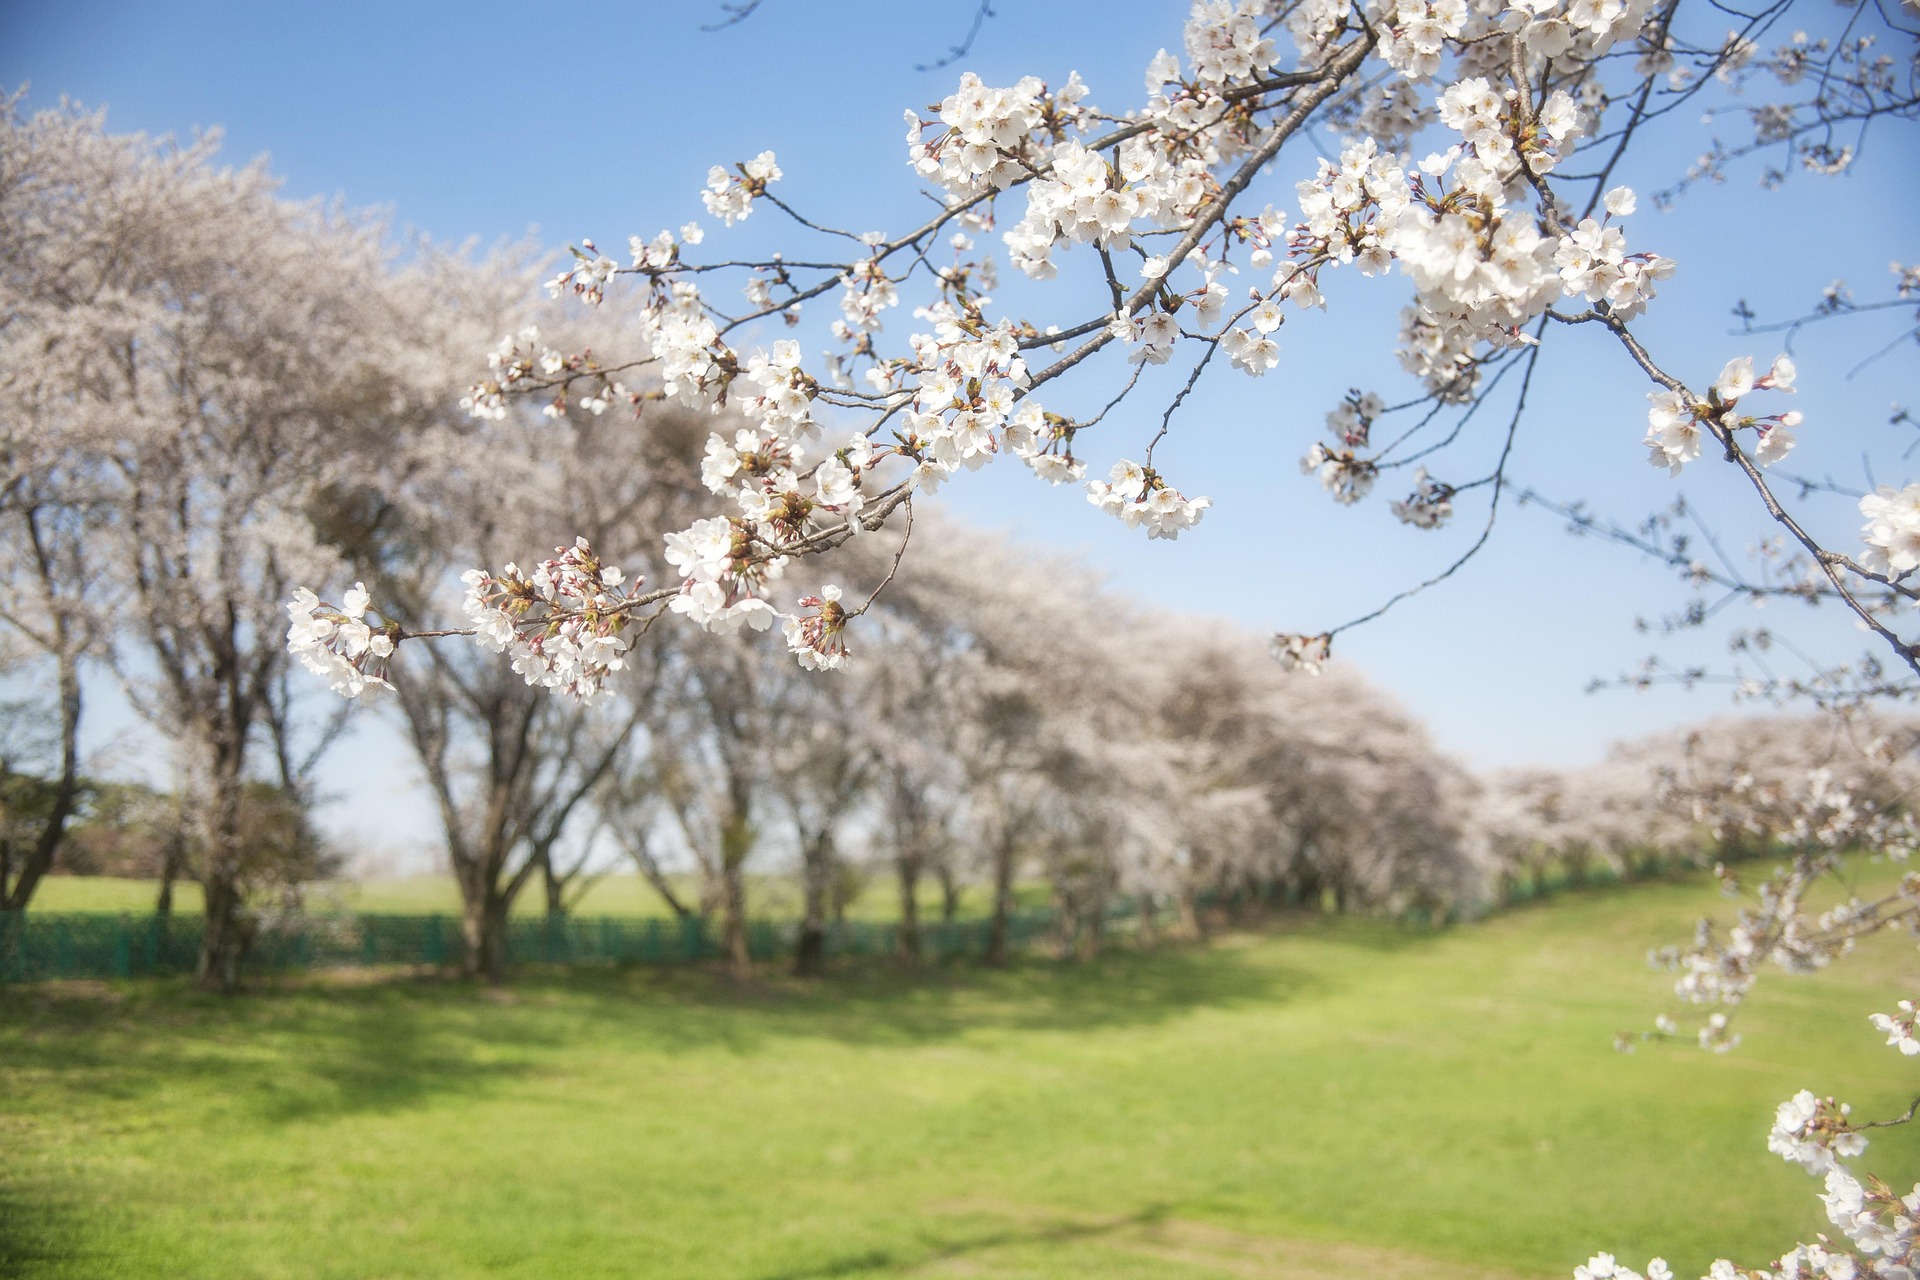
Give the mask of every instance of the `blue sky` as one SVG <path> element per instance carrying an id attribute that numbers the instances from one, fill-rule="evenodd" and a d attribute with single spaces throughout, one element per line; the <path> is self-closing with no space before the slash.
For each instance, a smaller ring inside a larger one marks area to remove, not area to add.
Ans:
<path id="1" fill-rule="evenodd" d="M 29 108 L 68 97 L 108 108 L 111 129 L 181 134 L 220 126 L 233 163 L 267 153 L 289 196 L 389 207 L 395 223 L 448 242 L 533 238 L 555 249 L 589 234 L 608 247 L 704 215 L 696 196 L 707 168 L 774 148 L 786 173 L 782 195 L 826 221 L 859 229 L 899 229 L 926 207 L 903 156 L 901 110 L 939 101 L 965 68 L 1003 84 L 1030 72 L 1057 84 L 1076 69 L 1110 110 L 1138 103 L 1142 67 L 1160 46 L 1178 47 L 1184 3 L 1001 0 L 968 58 L 944 69 L 919 71 L 966 32 L 974 0 L 770 0 L 746 23 L 702 32 L 720 13 L 710 0 L 630 5 L 66 3 L 0 3 L 0 86 L 30 82 Z M 1396 525 L 1382 493 L 1356 509 L 1335 508 L 1306 477 L 1266 478 L 1243 459 L 1267 448 L 1295 458 L 1318 436 L 1323 415 L 1350 385 L 1404 392 L 1389 350 L 1404 283 L 1355 280 L 1330 290 L 1331 311 L 1298 316 L 1281 331 L 1282 364 L 1264 378 L 1212 377 L 1183 414 L 1161 455 L 1180 488 L 1215 499 L 1205 523 L 1175 543 L 1147 543 L 1066 490 L 1048 490 L 1016 466 L 989 468 L 942 491 L 970 519 L 1080 554 L 1114 587 L 1164 607 L 1218 615 L 1261 630 L 1321 631 L 1444 565 L 1478 527 L 1479 507 L 1464 503 L 1457 529 L 1426 535 Z M 1427 719 L 1441 743 L 1476 765 L 1593 760 L 1612 739 L 1728 709 L 1720 693 L 1584 694 L 1589 678 L 1617 674 L 1657 648 L 1680 659 L 1714 659 L 1721 632 L 1664 647 L 1634 629 L 1634 618 L 1676 608 L 1685 593 L 1630 552 L 1571 537 L 1539 510 L 1508 510 L 1489 550 L 1448 585 L 1343 638 L 1339 651 Z M 1702 385 L 1733 355 L 1773 356 L 1779 339 L 1731 337 L 1729 308 L 1742 297 L 1764 316 L 1797 315 L 1835 277 L 1847 277 L 1864 297 L 1885 293 L 1889 259 L 1920 259 L 1920 148 L 1911 134 L 1885 130 L 1851 175 L 1760 191 L 1753 166 L 1659 214 L 1644 199 L 1628 238 L 1681 264 L 1640 329 L 1669 368 Z M 1683 492 L 1708 514 L 1736 555 L 1761 532 L 1732 476 L 1698 463 L 1677 483 L 1643 462 L 1645 385 L 1600 333 L 1560 333 L 1545 361 L 1511 471 L 1520 481 L 1634 521 Z M 1904 442 L 1884 426 L 1890 401 L 1919 401 L 1911 349 L 1848 373 L 1897 329 L 1848 320 L 1800 336 L 1804 426 L 1794 468 L 1860 484 L 1863 450 L 1897 461 Z M 428 834 L 390 778 L 398 747 L 371 724 L 335 784 L 408 841 Z M 1672 181 L 1709 135 L 1689 119 L 1655 139 L 1625 180 L 1647 191 Z M 1766 619 L 1835 654 L 1860 647 L 1844 620 L 1781 610 Z M 1137 453 L 1159 413 L 1149 401 L 1091 453 L 1095 465 Z M 771 247 L 786 233 L 763 212 L 732 233 L 746 245 Z M 1281 204 L 1312 162 L 1302 151 L 1270 183 Z M 1846 502 L 1810 517 L 1846 534 L 1860 522 Z"/>

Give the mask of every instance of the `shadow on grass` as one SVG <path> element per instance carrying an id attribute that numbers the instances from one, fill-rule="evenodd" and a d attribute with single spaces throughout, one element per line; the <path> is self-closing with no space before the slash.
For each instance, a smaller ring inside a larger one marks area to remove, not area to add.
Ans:
<path id="1" fill-rule="evenodd" d="M 999 970 L 964 961 L 907 968 L 891 962 L 855 961 L 836 966 L 821 978 L 802 980 L 770 967 L 746 984 L 712 971 L 609 968 L 521 974 L 514 991 L 525 998 L 564 997 L 571 1012 L 591 1020 L 613 1013 L 633 1019 L 652 1045 L 672 1049 L 719 1048 L 744 1055 L 774 1051 L 790 1037 L 818 1038 L 858 1046 L 911 1046 L 1004 1032 L 1078 1033 L 1157 1024 L 1201 1009 L 1288 1002 L 1329 988 L 1331 975 L 1283 965 L 1272 951 L 1229 944 L 1114 950 L 1086 963 L 1023 957 Z"/>
<path id="2" fill-rule="evenodd" d="M 529 968 L 501 991 L 418 973 L 278 979 L 233 999 L 202 995 L 181 979 L 0 989 L 0 1099 L 30 1080 L 42 1111 L 60 1112 L 64 1094 L 134 1103 L 189 1079 L 224 1108 L 238 1108 L 267 1123 L 293 1123 L 355 1113 L 405 1110 L 440 1099 L 489 1093 L 581 1046 L 620 1052 L 717 1050 L 742 1056 L 775 1053 L 798 1037 L 862 1046 L 913 1046 L 1005 1032 L 1079 1033 L 1156 1024 L 1203 1009 L 1289 1002 L 1329 992 L 1341 982 L 1337 965 L 1288 967 L 1283 949 L 1253 945 L 1258 935 L 1240 931 L 1208 945 L 1113 950 L 1089 962 L 1062 962 L 1028 956 L 996 971 L 966 961 L 907 968 L 882 960 L 847 961 L 820 979 L 800 980 L 770 966 L 747 984 L 706 968 Z M 1418 947 L 1437 935 L 1369 922 L 1304 919 L 1269 921 L 1262 926 L 1379 951 Z"/>
<path id="3" fill-rule="evenodd" d="M 959 1239 L 910 1250 L 870 1249 L 806 1267 L 764 1273 L 758 1280 L 830 1280 L 882 1271 L 896 1272 L 909 1268 L 917 1272 L 983 1252 L 1014 1246 L 1068 1244 L 1113 1235 L 1134 1227 L 1147 1226 L 1165 1220 L 1171 1211 L 1165 1206 L 1151 1206 L 1136 1213 L 1095 1222 L 1053 1221 L 1030 1226 L 995 1228 Z"/>
<path id="4" fill-rule="evenodd" d="M 5 1174 L 0 1172 L 0 1280 L 15 1280 L 40 1273 L 81 1256 L 73 1211 L 59 1199 L 47 1194 L 25 1194 Z"/>
<path id="5" fill-rule="evenodd" d="M 1078 1035 L 1156 1025 L 1204 1010 L 1284 1004 L 1327 996 L 1348 981 L 1340 958 L 1268 944 L 1263 934 L 1283 931 L 1320 945 L 1395 951 L 1429 944 L 1437 935 L 1380 924 L 1274 919 L 1203 944 L 1116 949 L 1085 963 L 1026 956 L 998 971 L 965 961 L 908 968 L 884 960 L 845 961 L 820 979 L 800 980 L 771 965 L 747 984 L 710 969 L 617 967 L 525 970 L 503 991 L 418 973 L 311 975 L 267 981 L 237 998 L 207 997 L 182 978 L 0 988 L 0 1148 L 55 1151 L 75 1143 L 74 1117 L 100 1132 L 166 1141 L 184 1125 L 210 1130 L 301 1125 L 443 1105 L 478 1104 L 565 1072 L 640 1054 L 719 1053 L 775 1062 L 800 1040 L 879 1048 L 935 1045 L 1006 1034 Z M 64 1274 L 98 1235 L 100 1223 L 61 1210 L 71 1189 L 112 1187 L 76 1166 L 73 1183 L 11 1180 L 0 1168 L 0 1277 Z M 1143 1218 L 1111 1223 L 980 1223 L 890 1251 L 858 1246 L 788 1278 L 856 1276 L 1014 1245 L 1097 1235 Z M 16 1144 L 9 1117 L 23 1121 Z"/>
<path id="6" fill-rule="evenodd" d="M 1291 908 L 1228 921 L 1225 940 L 1267 936 L 1296 936 L 1319 944 L 1348 947 L 1387 955 L 1426 948 L 1449 933 L 1472 928 L 1474 922 L 1438 928 L 1391 919 L 1351 915 L 1337 915 Z"/>
<path id="7" fill-rule="evenodd" d="M 182 980 L 151 980 L 98 990 L 103 984 L 33 990 L 12 1003 L 0 1003 L 0 1097 L 43 1114 L 59 1115 L 69 1107 L 66 1099 L 136 1104 L 187 1081 L 219 1107 L 242 1109 L 267 1122 L 288 1122 L 359 1111 L 403 1110 L 441 1095 L 479 1092 L 524 1070 L 549 1040 L 539 1029 L 512 1019 L 490 1019 L 477 993 L 443 982 L 416 982 L 333 992 L 269 990 L 227 999 L 200 994 Z"/>

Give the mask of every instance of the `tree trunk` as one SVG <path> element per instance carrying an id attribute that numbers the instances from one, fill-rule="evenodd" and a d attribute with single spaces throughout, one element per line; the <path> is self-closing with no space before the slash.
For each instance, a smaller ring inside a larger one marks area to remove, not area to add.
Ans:
<path id="1" fill-rule="evenodd" d="M 462 972 L 465 977 L 481 979 L 491 985 L 504 984 L 508 969 L 508 928 L 510 902 L 491 884 L 471 887 L 477 891 L 463 894 L 462 935 L 463 943 Z"/>
<path id="2" fill-rule="evenodd" d="M 1206 925 L 1198 907 L 1190 878 L 1182 883 L 1177 896 L 1177 927 L 1182 936 L 1196 941 L 1206 938 Z"/>
<path id="3" fill-rule="evenodd" d="M 77 664 L 70 653 L 59 654 L 57 679 L 61 706 L 61 769 L 48 819 L 9 883 L 7 872 L 0 869 L 0 911 L 25 911 L 40 881 L 52 865 L 78 801 L 80 786 L 78 751 L 78 728 L 82 706 Z"/>
<path id="4" fill-rule="evenodd" d="M 723 942 L 734 977 L 744 980 L 752 976 L 752 968 L 747 929 L 747 897 L 744 876 L 744 863 L 753 843 L 753 830 L 744 813 L 737 813 L 726 822 L 722 832 L 722 880 Z"/>
<path id="5" fill-rule="evenodd" d="M 941 919 L 943 924 L 952 924 L 957 917 L 958 908 L 963 890 L 949 862 L 943 859 L 936 868 L 936 873 L 942 892 Z"/>
<path id="6" fill-rule="evenodd" d="M 247 947 L 247 927 L 242 917 L 243 896 L 236 880 L 227 876 L 209 878 L 203 882 L 205 894 L 205 931 L 197 975 L 198 982 L 202 989 L 223 994 L 231 994 L 238 990 L 242 964 Z"/>
<path id="7" fill-rule="evenodd" d="M 752 968 L 747 931 L 747 906 L 743 869 L 737 865 L 730 865 L 725 869 L 723 887 L 723 943 L 731 969 L 735 977 L 744 979 L 751 978 Z"/>
<path id="8" fill-rule="evenodd" d="M 248 940 L 242 915 L 241 849 L 240 816 L 242 787 L 237 758 L 230 755 L 216 760 L 214 774 L 214 796 L 209 818 L 207 866 L 203 876 L 205 927 L 196 980 L 203 989 L 228 995 L 238 989 L 240 970 Z"/>
<path id="9" fill-rule="evenodd" d="M 801 926 L 796 943 L 794 966 L 794 973 L 804 977 L 817 977 L 825 971 L 826 943 L 826 932 L 823 924 L 806 920 Z"/>
<path id="10" fill-rule="evenodd" d="M 845 923 L 847 909 L 856 894 L 854 882 L 850 878 L 850 869 L 843 866 L 835 866 L 829 893 L 829 907 L 831 920 L 834 925 L 841 925 Z"/>
<path id="11" fill-rule="evenodd" d="M 993 896 L 990 926 L 984 962 L 994 966 L 1003 966 L 1008 962 L 1010 945 L 1010 918 L 1013 910 L 1014 844 L 1010 834 L 1003 834 L 995 847 L 993 865 Z"/>
<path id="12" fill-rule="evenodd" d="M 568 913 L 565 900 L 566 880 L 556 876 L 553 868 L 551 850 L 547 849 L 540 852 L 539 857 L 545 895 L 546 916 L 551 920 L 562 918 Z"/>
<path id="13" fill-rule="evenodd" d="M 1153 893 L 1144 890 L 1138 895 L 1136 941 L 1141 948 L 1151 948 L 1157 941 L 1158 930 L 1155 918 L 1155 905 Z"/>
<path id="14" fill-rule="evenodd" d="M 896 953 L 898 958 L 908 964 L 917 964 L 921 955 L 921 942 L 918 924 L 917 887 L 921 869 L 921 861 L 917 855 L 900 855 L 895 858 L 899 888 L 901 917 L 896 934 Z"/>
<path id="15" fill-rule="evenodd" d="M 1054 887 L 1054 900 L 1057 916 L 1055 936 L 1056 958 L 1064 962 L 1072 958 L 1080 930 L 1080 904 L 1077 895 L 1056 880 Z"/>
<path id="16" fill-rule="evenodd" d="M 1207 925 L 1200 901 L 1200 887 L 1207 877 L 1209 856 L 1203 849 L 1191 849 L 1184 875 L 1180 876 L 1176 892 L 1177 927 L 1181 936 L 1194 940 L 1204 940 L 1207 935 Z"/>
<path id="17" fill-rule="evenodd" d="M 796 943 L 793 971 L 800 976 L 816 976 L 824 971 L 826 948 L 826 928 L 830 882 L 834 872 L 833 841 L 831 832 L 823 832 L 802 844 L 803 915 Z"/>
<path id="18" fill-rule="evenodd" d="M 1079 938 L 1079 958 L 1091 960 L 1098 957 L 1104 945 L 1105 927 L 1105 906 L 1104 895 L 1098 895 L 1085 913 L 1085 926 Z"/>
<path id="19" fill-rule="evenodd" d="M 168 832 L 155 911 L 163 919 L 171 915 L 176 881 L 186 873 L 188 865 L 188 828 L 185 807 L 185 787 L 183 782 L 176 781 L 175 811 L 172 829 Z"/>

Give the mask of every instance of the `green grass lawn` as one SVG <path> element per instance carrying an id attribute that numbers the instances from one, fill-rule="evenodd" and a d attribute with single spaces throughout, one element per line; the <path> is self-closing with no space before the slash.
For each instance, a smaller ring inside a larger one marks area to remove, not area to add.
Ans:
<path id="1" fill-rule="evenodd" d="M 1891 941 L 1814 978 L 1769 977 L 1740 1019 L 1747 1043 L 1728 1057 L 1673 1045 L 1615 1054 L 1609 1036 L 1664 1009 L 1665 980 L 1643 966 L 1648 946 L 1684 937 L 1693 915 L 1721 904 L 1699 884 L 1591 891 L 1435 935 L 1361 921 L 1304 919 L 1190 948 L 1119 954 L 1079 967 L 1030 959 L 1012 970 L 849 968 L 815 986 L 773 976 L 747 989 L 702 971 L 527 973 L 504 993 L 415 978 L 303 980 L 223 1002 L 169 982 L 0 990 L 0 1277 L 729 1277 L 786 1280 L 923 1275 L 1121 1277 L 1566 1275 L 1597 1248 L 1639 1263 L 1658 1250 L 1690 1277 L 1723 1250 L 1755 1263 L 1823 1224 L 1813 1180 L 1763 1149 L 1773 1104 L 1804 1085 L 1851 1100 L 1862 1115 L 1896 1112 L 1914 1095 L 1914 1065 L 1881 1046 L 1865 1015 L 1912 991 L 1914 953 Z M 1867 1164 L 1896 1181 L 1920 1175 L 1920 1134 L 1877 1136 Z"/>

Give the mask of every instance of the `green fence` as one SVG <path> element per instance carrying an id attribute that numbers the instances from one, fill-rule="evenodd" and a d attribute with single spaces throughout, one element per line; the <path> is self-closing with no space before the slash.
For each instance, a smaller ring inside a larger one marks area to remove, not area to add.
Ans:
<path id="1" fill-rule="evenodd" d="M 71 978 L 122 978 L 195 972 L 204 926 L 199 916 L 28 913 L 0 913 L 0 984 Z M 264 972 L 389 965 L 438 967 L 458 964 L 462 950 L 460 922 L 454 915 L 308 914 L 259 923 L 244 962 L 249 971 Z M 720 958 L 723 948 L 717 924 L 698 919 L 543 917 L 513 917 L 508 924 L 508 963 L 616 963 L 670 965 Z M 920 956 L 935 961 L 986 953 L 993 925 L 986 919 L 923 922 L 918 926 Z M 829 925 L 824 938 L 826 955 L 875 957 L 897 952 L 900 926 L 894 922 L 847 921 Z M 1070 947 L 1087 922 L 1075 925 L 1049 906 L 1016 912 L 1007 918 L 1008 948 L 1020 951 L 1045 942 Z M 1177 909 L 1171 900 L 1123 896 L 1108 901 L 1102 927 L 1116 935 L 1138 930 L 1146 912 L 1160 928 L 1172 924 Z M 1248 885 L 1198 895 L 1198 909 L 1306 906 L 1281 885 Z M 748 950 L 755 961 L 776 961 L 795 953 L 799 923 L 761 920 L 748 925 Z M 1399 913 L 1400 924 L 1421 928 L 1442 927 L 1461 918 L 1458 911 L 1417 906 Z"/>
<path id="2" fill-rule="evenodd" d="M 0 982 L 29 982 L 60 978 L 109 978 L 194 972 L 204 928 L 199 917 L 27 913 L 0 913 Z M 260 926 L 247 953 L 246 966 L 255 972 L 384 965 L 442 966 L 459 962 L 462 946 L 459 919 L 444 915 L 367 915 L 314 915 Z M 554 917 L 512 918 L 507 931 L 510 963 L 612 962 L 663 965 L 689 963 L 722 955 L 718 927 L 698 920 Z M 923 923 L 920 927 L 920 952 L 931 960 L 985 952 L 991 926 L 986 920 Z M 875 956 L 893 954 L 898 944 L 898 924 L 852 921 L 829 925 L 824 944 L 828 955 Z M 747 940 L 752 958 L 768 962 L 791 954 L 797 944 L 798 923 L 763 921 L 751 922 Z M 1055 912 L 1038 908 L 1008 918 L 1009 944 L 1021 949 L 1058 931 Z M 1137 906 L 1126 902 L 1110 914 L 1116 922 L 1137 917 Z"/>

